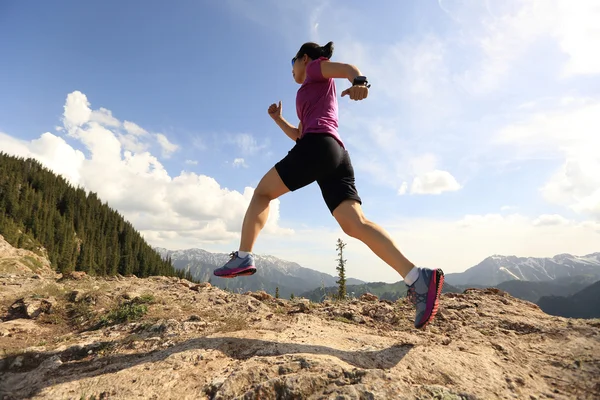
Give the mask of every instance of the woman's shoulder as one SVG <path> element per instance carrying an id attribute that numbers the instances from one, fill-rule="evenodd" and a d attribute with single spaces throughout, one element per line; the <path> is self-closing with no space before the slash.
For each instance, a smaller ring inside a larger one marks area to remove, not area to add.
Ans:
<path id="1" fill-rule="evenodd" d="M 327 81 L 331 78 L 325 78 L 322 73 L 321 68 L 321 63 L 329 61 L 326 57 L 320 57 L 314 60 L 313 60 L 307 64 L 306 70 L 307 80 L 314 81 Z"/>

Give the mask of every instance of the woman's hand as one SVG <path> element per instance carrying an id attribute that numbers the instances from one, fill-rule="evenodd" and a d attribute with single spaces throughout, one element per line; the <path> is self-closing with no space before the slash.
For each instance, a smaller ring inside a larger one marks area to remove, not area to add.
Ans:
<path id="1" fill-rule="evenodd" d="M 361 100 L 362 100 L 368 97 L 369 88 L 367 86 L 361 85 L 355 85 L 345 90 L 341 93 L 341 97 L 344 97 L 345 95 L 349 95 L 351 99 L 356 101 Z"/>
<path id="2" fill-rule="evenodd" d="M 282 114 L 282 104 L 280 100 L 278 104 L 272 103 L 269 108 L 268 113 L 271 118 L 276 121 L 281 118 Z"/>

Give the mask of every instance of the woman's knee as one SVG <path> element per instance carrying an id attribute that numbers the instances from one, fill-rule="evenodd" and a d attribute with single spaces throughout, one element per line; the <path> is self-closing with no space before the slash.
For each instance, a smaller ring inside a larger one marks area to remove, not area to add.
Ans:
<path id="1" fill-rule="evenodd" d="M 348 204 L 344 204 L 334 211 L 334 215 L 344 233 L 351 237 L 358 238 L 360 237 L 362 232 L 368 221 L 366 219 L 359 208 L 349 202 Z"/>
<path id="2" fill-rule="evenodd" d="M 261 180 L 257 186 L 254 192 L 254 196 L 258 196 L 272 200 L 277 198 L 289 191 L 289 190 L 285 185 L 279 175 L 276 169 L 272 168 Z"/>
<path id="3" fill-rule="evenodd" d="M 341 221 L 340 225 L 342 229 L 348 236 L 359 239 L 362 235 L 363 230 L 366 225 L 366 220 L 356 219 L 349 220 Z"/>

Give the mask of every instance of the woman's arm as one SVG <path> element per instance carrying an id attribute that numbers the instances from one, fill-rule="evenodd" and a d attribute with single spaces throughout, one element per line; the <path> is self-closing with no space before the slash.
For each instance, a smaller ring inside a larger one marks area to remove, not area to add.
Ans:
<path id="1" fill-rule="evenodd" d="M 273 119 L 276 123 L 284 132 L 289 138 L 295 141 L 300 137 L 301 133 L 301 122 L 297 128 L 292 125 L 288 122 L 281 116 L 278 117 Z"/>
<path id="2" fill-rule="evenodd" d="M 324 78 L 328 79 L 331 78 L 347 78 L 352 84 L 352 86 L 341 93 L 341 97 L 348 95 L 353 100 L 362 100 L 368 97 L 370 84 L 369 86 L 365 79 L 364 84 L 355 84 L 355 78 L 363 76 L 357 66 L 349 64 L 327 61 L 320 63 L 321 67 L 321 72 Z"/>
<path id="3" fill-rule="evenodd" d="M 282 103 L 280 100 L 278 104 L 272 103 L 268 109 L 268 113 L 271 117 L 276 123 L 286 134 L 291 139 L 295 141 L 299 138 L 302 132 L 301 129 L 301 122 L 297 128 L 295 127 L 285 120 L 282 115 Z"/>
<path id="4" fill-rule="evenodd" d="M 324 78 L 346 78 L 352 83 L 357 76 L 362 76 L 361 72 L 356 66 L 349 64 L 342 63 L 329 61 L 320 62 L 321 66 L 321 72 Z"/>

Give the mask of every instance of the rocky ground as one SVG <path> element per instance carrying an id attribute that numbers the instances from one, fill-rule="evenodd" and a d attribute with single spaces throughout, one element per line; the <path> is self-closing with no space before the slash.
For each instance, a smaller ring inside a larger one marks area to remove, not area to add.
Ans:
<path id="1" fill-rule="evenodd" d="M 93 278 L 82 274 L 56 275 L 39 260 L 34 267 L 21 250 L 16 253 L 0 243 L 0 329 L 0 399 L 454 399 L 600 399 L 600 320 L 575 320 L 545 315 L 537 306 L 496 290 L 468 290 L 463 294 L 443 294 L 438 318 L 423 331 L 413 328 L 414 309 L 402 299 L 394 304 L 366 295 L 359 300 L 318 304 L 299 299 L 291 300 L 275 299 L 263 292 L 240 294 L 226 292 L 206 284 L 197 285 L 177 278 L 155 277 L 141 279 L 134 277 Z"/>

